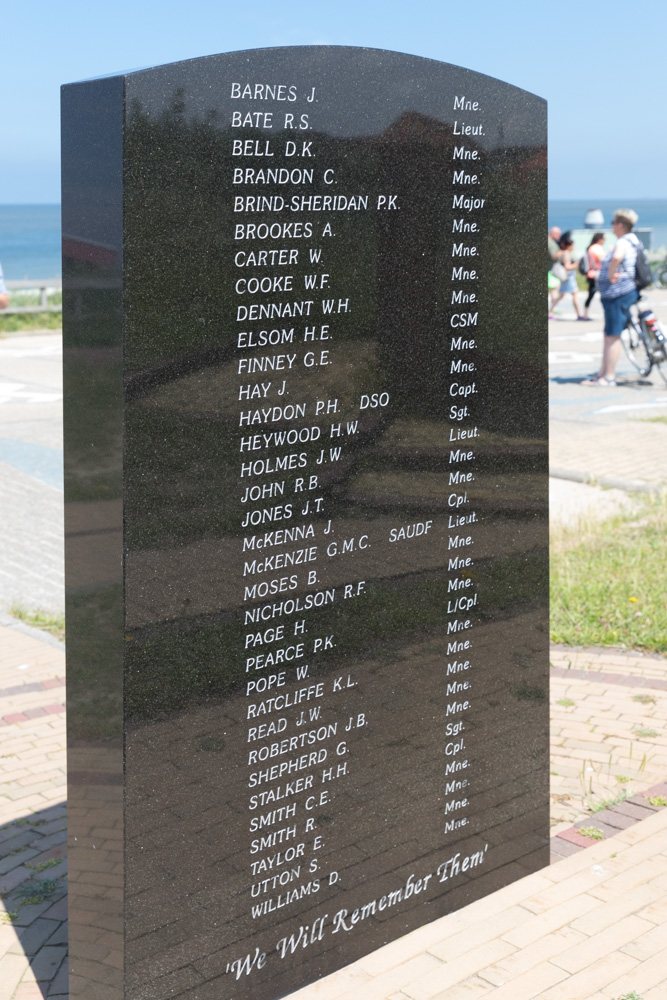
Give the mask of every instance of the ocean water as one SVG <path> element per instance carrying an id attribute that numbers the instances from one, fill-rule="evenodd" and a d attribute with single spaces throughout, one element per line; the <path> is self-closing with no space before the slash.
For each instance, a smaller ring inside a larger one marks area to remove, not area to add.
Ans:
<path id="1" fill-rule="evenodd" d="M 648 227 L 653 229 L 652 250 L 667 248 L 667 200 L 645 200 L 620 197 L 615 200 L 600 199 L 578 200 L 549 200 L 548 207 L 549 226 L 558 225 L 562 231 L 584 228 L 584 218 L 589 209 L 600 209 L 604 215 L 605 227 L 609 229 L 614 212 L 620 208 L 633 208 L 639 216 L 637 227 Z"/>
<path id="2" fill-rule="evenodd" d="M 6 278 L 13 280 L 61 277 L 60 205 L 0 205 L 0 258 Z M 653 227 L 652 249 L 667 248 L 667 200 L 640 200 L 622 197 L 615 200 L 549 200 L 549 225 L 558 225 L 563 229 L 582 228 L 585 215 L 590 208 L 599 208 L 603 213 L 606 225 L 610 224 L 613 213 L 618 207 L 632 207 L 639 215 L 638 225 Z"/>
<path id="3" fill-rule="evenodd" d="M 10 280 L 59 278 L 61 274 L 61 230 L 60 205 L 0 205 L 0 257 L 5 277 Z"/>

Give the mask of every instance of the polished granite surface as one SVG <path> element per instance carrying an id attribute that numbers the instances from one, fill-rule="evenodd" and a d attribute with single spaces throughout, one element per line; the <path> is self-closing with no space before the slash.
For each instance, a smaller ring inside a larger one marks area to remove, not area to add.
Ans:
<path id="1" fill-rule="evenodd" d="M 67 547 L 70 728 L 72 998 L 222 1000 L 279 998 L 378 946 L 548 863 L 547 426 L 544 237 L 546 229 L 546 106 L 542 100 L 499 81 L 455 66 L 379 50 L 317 47 L 231 53 L 67 87 L 63 92 Z M 125 926 L 124 974 L 92 940 L 90 927 Z"/>

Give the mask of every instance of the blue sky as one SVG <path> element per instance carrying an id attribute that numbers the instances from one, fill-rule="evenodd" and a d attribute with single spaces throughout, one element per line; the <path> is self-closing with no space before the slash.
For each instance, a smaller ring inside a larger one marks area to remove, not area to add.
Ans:
<path id="1" fill-rule="evenodd" d="M 67 82 L 219 52 L 269 46 L 319 44 L 370 46 L 401 51 L 449 62 L 494 76 L 545 97 L 549 101 L 550 191 L 551 198 L 667 198 L 667 126 L 663 85 L 667 8 L 665 0 L 550 3 L 538 0 L 342 0 L 324 3 L 315 0 L 189 0 L 112 0 L 108 4 L 87 0 L 22 0 L 9 19 L 5 11 L 0 70 L 3 110 L 0 131 L 0 203 L 59 202 L 59 86 Z"/>

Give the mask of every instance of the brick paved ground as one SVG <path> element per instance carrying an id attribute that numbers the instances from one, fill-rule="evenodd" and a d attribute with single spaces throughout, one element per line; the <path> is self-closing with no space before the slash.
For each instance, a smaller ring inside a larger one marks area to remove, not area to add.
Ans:
<path id="1" fill-rule="evenodd" d="M 644 1000 L 664 1000 L 667 995 L 667 903 L 667 810 L 637 798 L 618 806 L 632 825 L 616 830 L 587 808 L 624 790 L 634 797 L 667 776 L 667 677 L 664 659 L 608 651 L 552 649 L 552 833 L 568 837 L 569 857 L 371 954 L 359 962 L 294 995 L 299 1000 L 467 1000 L 490 995 L 496 1000 L 611 1000 L 635 989 Z M 0 995 L 3 1000 L 67 1000 L 66 923 L 64 652 L 16 629 L 0 626 L 0 760 L 0 891 L 7 918 L 0 925 Z M 580 837 L 584 850 L 568 832 L 582 821 L 601 825 L 605 839 L 599 842 Z M 636 823 L 636 814 L 649 817 Z"/>
<path id="2" fill-rule="evenodd" d="M 667 775 L 667 677 L 664 658 L 607 651 L 555 649 L 551 650 L 551 759 L 552 835 L 567 828 L 604 802 L 640 791 L 663 781 Z"/>
<path id="3" fill-rule="evenodd" d="M 293 994 L 293 1000 L 475 1000 L 486 996 L 502 1000 L 612 1000 L 633 990 L 645 1000 L 664 1000 L 667 995 L 667 967 L 664 951 L 667 941 L 667 809 L 599 843 L 414 932 L 312 986 Z"/>
<path id="4" fill-rule="evenodd" d="M 0 890 L 5 918 L 0 924 L 0 996 L 5 1000 L 35 1000 L 67 997 L 66 826 L 66 786 L 64 684 L 65 662 L 64 651 L 12 628 L 0 627 Z"/>

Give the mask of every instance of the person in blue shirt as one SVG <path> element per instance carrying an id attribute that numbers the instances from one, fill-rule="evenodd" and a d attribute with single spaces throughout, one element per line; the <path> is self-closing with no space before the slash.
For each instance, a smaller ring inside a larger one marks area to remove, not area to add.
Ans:
<path id="1" fill-rule="evenodd" d="M 639 217 L 632 209 L 622 209 L 615 212 L 612 223 L 612 230 L 617 239 L 615 246 L 602 260 L 598 281 L 598 288 L 604 312 L 604 330 L 602 359 L 600 369 L 596 375 L 584 380 L 581 384 L 591 386 L 616 386 L 615 371 L 621 351 L 621 335 L 627 323 L 630 308 L 639 297 L 635 281 L 635 269 L 639 240 L 632 230 Z"/>

